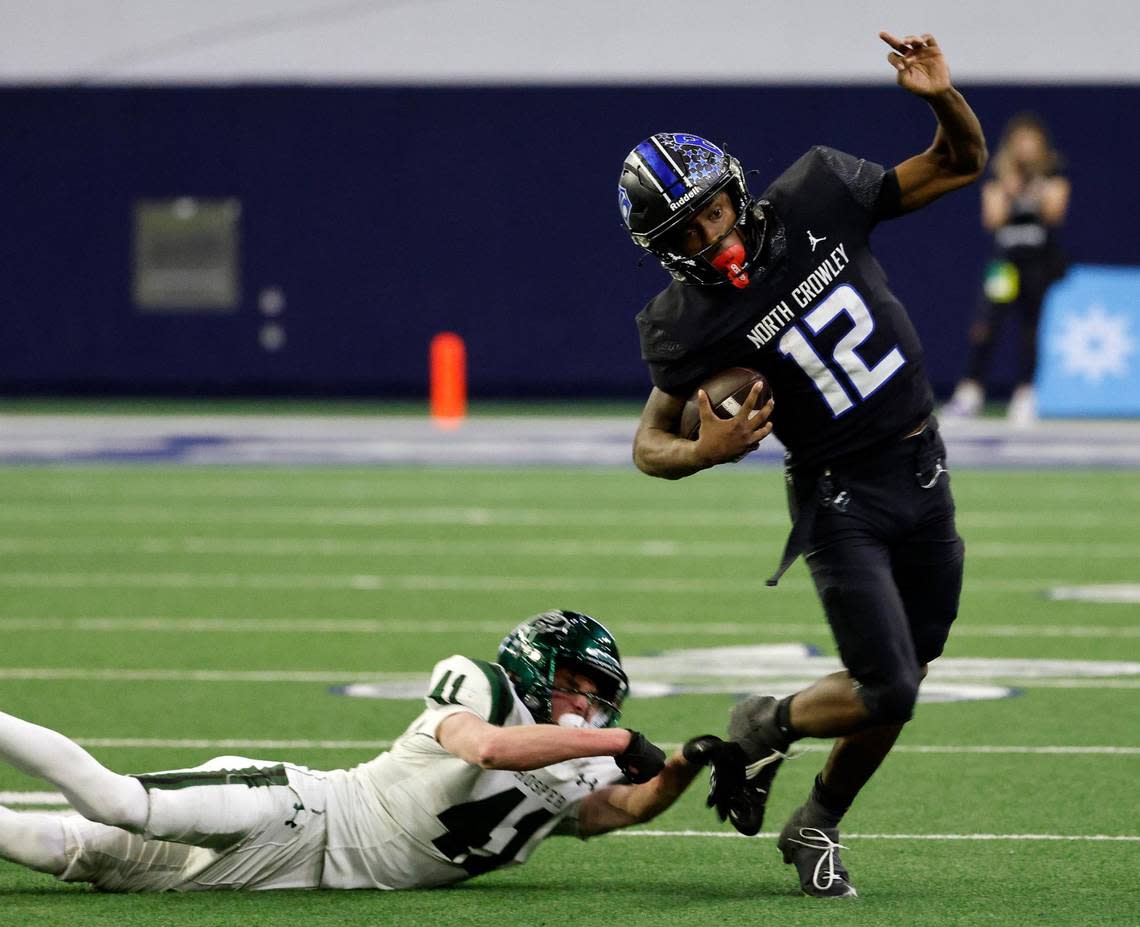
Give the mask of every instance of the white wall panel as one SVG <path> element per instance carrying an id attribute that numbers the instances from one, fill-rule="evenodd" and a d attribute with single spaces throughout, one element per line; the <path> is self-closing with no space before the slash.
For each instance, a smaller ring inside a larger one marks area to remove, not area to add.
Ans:
<path id="1" fill-rule="evenodd" d="M 934 32 L 946 48 L 958 82 L 1140 82 L 1140 3 L 1135 0 L 939 0 L 890 0 L 867 4 L 844 0 L 708 3 L 687 0 L 324 0 L 0 0 L 0 82 L 206 82 L 257 81 L 448 83 L 468 82 L 613 83 L 686 81 L 794 83 L 843 81 L 871 83 L 891 79 L 877 30 Z"/>

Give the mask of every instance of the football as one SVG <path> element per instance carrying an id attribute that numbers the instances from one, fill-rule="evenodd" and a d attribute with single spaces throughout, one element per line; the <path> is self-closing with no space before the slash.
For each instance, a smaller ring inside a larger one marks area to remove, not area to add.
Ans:
<path id="1" fill-rule="evenodd" d="M 772 396 L 771 389 L 762 374 L 749 368 L 733 367 L 720 372 L 703 383 L 686 401 L 681 418 L 680 435 L 691 440 L 696 440 L 700 432 L 699 389 L 703 389 L 707 394 L 714 412 L 719 418 L 728 419 L 737 414 L 755 383 L 762 384 L 756 407 L 758 411 Z"/>

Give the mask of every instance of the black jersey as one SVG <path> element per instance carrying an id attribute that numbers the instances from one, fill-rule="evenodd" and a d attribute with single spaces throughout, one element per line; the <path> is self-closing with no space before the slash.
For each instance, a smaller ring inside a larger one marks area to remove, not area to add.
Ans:
<path id="1" fill-rule="evenodd" d="M 688 397 L 703 380 L 728 367 L 741 366 L 761 370 L 771 385 L 776 402 L 772 419 L 775 433 L 791 454 L 793 463 L 809 465 L 853 454 L 902 435 L 931 413 L 933 401 L 919 339 L 902 305 L 887 287 L 886 276 L 870 250 L 869 234 L 879 220 L 900 215 L 899 190 L 893 171 L 829 148 L 813 147 L 770 185 L 756 208 L 763 211 L 768 233 L 747 288 L 670 284 L 637 317 L 643 355 L 656 387 L 676 397 Z"/>

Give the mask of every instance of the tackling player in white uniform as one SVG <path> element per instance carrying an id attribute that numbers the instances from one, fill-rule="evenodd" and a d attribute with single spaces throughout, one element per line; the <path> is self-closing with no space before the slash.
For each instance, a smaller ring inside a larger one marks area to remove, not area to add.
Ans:
<path id="1" fill-rule="evenodd" d="M 131 776 L 115 774 L 61 734 L 0 713 L 0 759 L 59 788 L 79 814 L 59 816 L 0 808 L 0 856 L 67 881 L 85 881 L 107 891 L 327 888 L 405 889 L 447 885 L 501 866 L 523 863 L 543 839 L 555 833 L 586 837 L 649 820 L 672 804 L 699 771 L 678 752 L 670 759 L 639 733 L 615 727 L 629 685 L 611 634 L 591 617 L 559 609 L 523 622 L 503 640 L 495 664 L 453 655 L 434 667 L 423 712 L 384 754 L 350 770 L 318 771 L 287 763 L 227 756 L 190 769 Z"/>

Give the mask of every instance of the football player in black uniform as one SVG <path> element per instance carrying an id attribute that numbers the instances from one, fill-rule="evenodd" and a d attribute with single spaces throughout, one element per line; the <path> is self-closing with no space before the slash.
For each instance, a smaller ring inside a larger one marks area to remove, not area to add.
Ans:
<path id="1" fill-rule="evenodd" d="M 713 764 L 709 802 L 743 834 L 759 833 L 770 784 L 791 743 L 800 737 L 838 738 L 810 796 L 785 825 L 777 844 L 808 894 L 835 897 L 856 895 L 838 854 L 838 823 L 908 721 L 928 662 L 940 655 L 958 606 L 964 559 L 919 339 L 868 245 L 877 222 L 901 216 L 977 179 L 986 161 L 986 145 L 978 119 L 952 83 L 944 55 L 932 35 L 897 37 L 882 32 L 900 86 L 927 101 L 938 121 L 931 147 L 890 169 L 823 146 L 810 149 L 754 200 L 738 160 L 698 135 L 658 133 L 632 149 L 624 164 L 618 190 L 621 213 L 634 242 L 654 255 L 675 280 L 637 316 L 642 348 L 654 384 L 634 439 L 634 461 L 647 474 L 675 480 L 743 456 L 773 430 L 786 447 L 792 532 L 772 584 L 803 551 L 846 668 L 783 700 L 755 696 L 735 706 L 725 740 L 707 736 L 687 745 L 689 758 Z M 685 399 L 707 378 L 733 365 L 759 369 L 773 388 L 774 401 L 757 410 L 757 388 L 734 418 L 720 421 L 701 392 L 701 428 L 696 441 L 677 435 Z"/>

